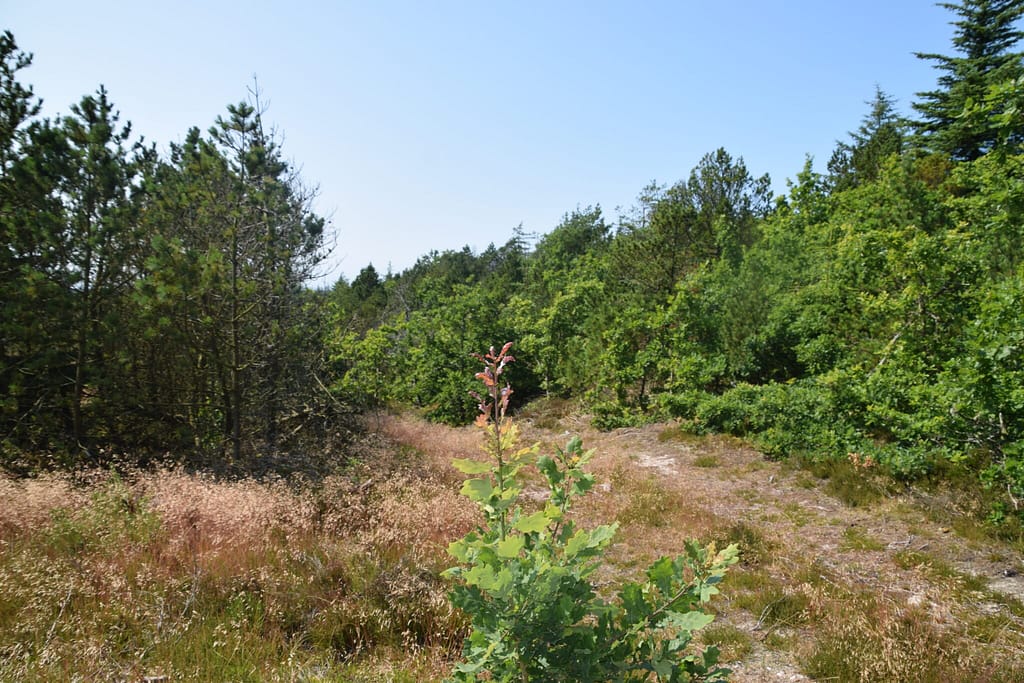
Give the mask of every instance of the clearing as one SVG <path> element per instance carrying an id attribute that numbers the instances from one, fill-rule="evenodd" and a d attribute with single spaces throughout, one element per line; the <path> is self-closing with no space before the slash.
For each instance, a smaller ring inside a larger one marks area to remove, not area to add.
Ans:
<path id="1" fill-rule="evenodd" d="M 744 560 L 733 569 L 713 605 L 719 616 L 703 638 L 720 645 L 737 681 L 926 681 L 931 680 L 1024 681 L 1024 560 L 1021 553 L 988 537 L 977 523 L 958 512 L 949 492 L 888 491 L 868 466 L 839 468 L 828 480 L 766 458 L 738 440 L 725 437 L 692 437 L 667 424 L 599 432 L 583 417 L 565 416 L 557 424 L 546 418 L 520 420 L 524 443 L 540 442 L 544 448 L 564 443 L 576 433 L 597 453 L 592 465 L 599 484 L 578 509 L 588 525 L 619 519 L 622 527 L 609 557 L 610 573 L 639 571 L 659 555 L 677 554 L 685 537 L 740 543 Z M 479 430 L 428 425 L 414 419 L 391 417 L 383 427 L 387 437 L 415 448 L 439 469 L 452 457 L 478 456 Z"/>
<path id="2" fill-rule="evenodd" d="M 480 429 L 437 426 L 410 415 L 377 415 L 367 419 L 368 432 L 353 446 L 357 463 L 303 479 L 214 477 L 180 469 L 40 475 L 33 479 L 0 478 L 0 680 L 302 681 L 419 683 L 442 680 L 461 648 L 467 621 L 450 607 L 439 572 L 452 563 L 444 548 L 478 523 L 476 507 L 458 494 L 463 476 L 449 464 L 454 457 L 482 457 Z M 742 556 L 711 605 L 718 619 L 700 634 L 702 643 L 719 645 L 735 681 L 1024 682 L 1024 561 L 1018 548 L 992 540 L 951 491 L 922 492 L 893 487 L 855 456 L 814 473 L 767 460 L 737 439 L 693 437 L 671 423 L 599 433 L 584 416 L 556 412 L 529 407 L 519 418 L 523 442 L 551 449 L 578 434 L 597 453 L 590 466 L 599 484 L 573 511 L 586 526 L 618 520 L 621 529 L 597 577 L 604 587 L 643 571 L 655 558 L 679 554 L 686 538 L 740 544 Z M 524 494 L 540 490 L 528 478 Z"/>

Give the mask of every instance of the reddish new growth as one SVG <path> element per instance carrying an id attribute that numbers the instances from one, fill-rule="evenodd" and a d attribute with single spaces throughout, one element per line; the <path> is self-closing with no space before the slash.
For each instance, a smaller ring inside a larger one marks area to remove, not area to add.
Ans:
<path id="1" fill-rule="evenodd" d="M 495 349 L 492 345 L 487 354 L 471 354 L 484 364 L 484 371 L 476 373 L 475 377 L 483 382 L 486 389 L 486 397 L 482 396 L 474 391 L 469 392 L 478 402 L 480 413 L 476 421 L 477 425 L 484 426 L 491 420 L 500 425 L 506 413 L 510 397 L 513 391 L 507 382 L 501 387 L 499 380 L 507 364 L 512 362 L 516 359 L 508 353 L 512 346 L 512 342 L 507 342 L 502 348 L 500 352 L 495 353 Z"/>

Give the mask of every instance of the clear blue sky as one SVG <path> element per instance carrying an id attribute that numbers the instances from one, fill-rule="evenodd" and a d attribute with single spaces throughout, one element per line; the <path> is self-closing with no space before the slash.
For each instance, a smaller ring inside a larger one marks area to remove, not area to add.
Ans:
<path id="1" fill-rule="evenodd" d="M 402 271 L 427 251 L 505 243 L 520 222 L 528 232 L 547 233 L 574 207 L 600 204 L 613 221 L 651 180 L 669 184 L 685 177 L 703 154 L 721 146 L 744 159 L 753 174 L 770 173 L 779 193 L 811 154 L 822 171 L 836 141 L 858 126 L 878 83 L 907 112 L 916 92 L 933 88 L 937 72 L 913 51 L 951 53 L 952 14 L 927 0 L 792 1 L 518 2 L 377 1 L 351 2 L 88 2 L 0 0 L 3 23 L 36 61 L 22 76 L 44 100 L 46 115 L 58 114 L 102 84 L 133 129 L 164 149 L 194 125 L 206 130 L 229 103 L 243 100 L 255 74 L 270 105 L 266 116 L 284 135 L 284 154 L 301 166 L 304 180 L 320 187 L 317 210 L 331 219 L 337 242 L 325 282 L 354 275 L 370 261 L 380 270 Z"/>

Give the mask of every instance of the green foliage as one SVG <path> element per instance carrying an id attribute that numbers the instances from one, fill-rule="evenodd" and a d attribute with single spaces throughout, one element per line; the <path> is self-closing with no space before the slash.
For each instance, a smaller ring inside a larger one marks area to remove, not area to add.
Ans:
<path id="1" fill-rule="evenodd" d="M 154 539 L 160 528 L 160 520 L 157 514 L 149 509 L 148 501 L 135 495 L 116 473 L 112 473 L 105 486 L 93 493 L 91 503 L 82 509 L 74 510 L 59 508 L 53 513 L 51 523 L 45 534 L 48 543 L 56 553 L 73 554 L 84 552 L 117 552 L 126 545 L 144 545 Z"/>
<path id="2" fill-rule="evenodd" d="M 595 358 L 597 345 L 590 341 L 600 338 L 600 328 L 603 322 L 603 299 L 607 290 L 599 279 L 579 274 L 554 296 L 553 300 L 530 320 L 519 326 L 524 332 L 522 347 L 537 359 L 536 366 L 543 390 L 560 395 L 567 393 L 574 387 L 587 386 L 595 382 L 599 366 Z M 563 353 L 566 348 L 578 349 L 578 353 Z"/>
<path id="3" fill-rule="evenodd" d="M 569 513 L 575 500 L 592 488 L 595 479 L 583 469 L 592 456 L 576 438 L 550 456 L 535 457 L 536 448 L 514 449 L 518 430 L 506 414 L 511 388 L 500 379 L 511 359 L 509 345 L 480 357 L 485 369 L 476 375 L 484 384 L 487 396 L 479 397 L 481 413 L 479 421 L 486 431 L 485 449 L 494 463 L 458 459 L 454 465 L 469 475 L 487 475 L 466 480 L 462 492 L 479 506 L 486 520 L 480 528 L 450 545 L 449 552 L 461 563 L 446 573 L 459 581 L 452 590 L 451 601 L 471 616 L 472 630 L 463 650 L 466 661 L 456 666 L 451 681 L 475 681 L 483 674 L 496 681 L 597 681 L 656 680 L 721 680 L 728 671 L 717 667 L 717 649 L 712 647 L 699 654 L 684 654 L 695 632 L 714 619 L 698 609 L 713 596 L 728 567 L 738 560 L 735 544 L 721 551 L 689 541 L 682 556 L 657 560 L 648 570 L 645 582 L 626 582 L 611 602 L 600 595 L 591 578 L 616 531 L 616 524 L 587 529 L 578 527 Z M 548 496 L 540 510 L 529 511 L 520 501 L 519 472 L 528 465 L 535 465 L 548 487 Z"/>
<path id="4" fill-rule="evenodd" d="M 809 463 L 845 462 L 851 453 L 870 459 L 880 472 L 908 481 L 942 475 L 951 461 L 969 463 L 976 483 L 997 497 L 994 518 L 1005 519 L 1021 496 L 1016 450 L 1022 417 L 1014 407 L 1020 254 L 1024 245 L 1024 197 L 1019 179 L 1023 157 L 1003 151 L 959 164 L 942 155 L 902 154 L 902 124 L 893 118 L 891 100 L 879 90 L 869 116 L 841 149 L 850 163 L 822 177 L 808 163 L 773 211 L 741 164 L 722 152 L 707 156 L 686 181 L 670 187 L 649 186 L 611 238 L 598 210 L 577 211 L 520 258 L 523 268 L 494 269 L 469 250 L 435 255 L 394 279 L 394 288 L 415 304 L 402 316 L 403 333 L 392 336 L 403 371 L 372 391 L 420 406 L 437 419 L 465 423 L 474 412 L 466 397 L 467 351 L 489 338 L 518 336 L 534 361 L 521 369 L 526 395 L 538 392 L 579 399 L 600 429 L 633 426 L 670 416 L 680 418 L 694 432 L 722 431 L 746 437 L 773 458 L 797 457 Z M 858 501 L 856 473 L 836 494 Z M 714 235 L 735 236 L 729 248 Z"/>
<path id="5" fill-rule="evenodd" d="M 542 304 L 549 303 L 581 276 L 580 271 L 586 268 L 587 262 L 599 257 L 608 245 L 609 227 L 605 222 L 600 207 L 589 207 L 585 209 L 578 209 L 564 216 L 561 223 L 538 241 L 527 263 L 526 284 L 532 298 Z"/>
<path id="6" fill-rule="evenodd" d="M 950 417 L 951 424 L 966 444 L 989 449 L 997 455 L 994 462 L 984 473 L 986 484 L 1005 488 L 1013 499 L 1024 495 L 1024 469 L 1021 465 L 1024 451 L 1021 446 L 1024 441 L 1024 329 L 1021 325 L 1021 312 L 1024 308 L 1024 270 L 1019 269 L 1017 274 L 1001 282 L 982 303 L 980 315 L 968 329 L 967 344 L 969 352 L 954 365 L 946 377 L 945 390 L 956 398 L 955 414 Z"/>
<path id="7" fill-rule="evenodd" d="M 485 345 L 484 339 L 503 336 L 516 332 L 517 318 L 511 309 L 516 301 L 501 291 L 460 285 L 452 295 L 442 299 L 438 306 L 418 311 L 411 315 L 408 324 L 409 344 L 415 351 L 408 366 L 411 370 L 406 377 L 403 398 L 423 408 L 430 419 L 449 424 L 464 424 L 471 421 L 477 411 L 470 394 L 475 363 L 470 350 Z M 537 383 L 529 367 L 524 367 L 518 373 L 523 378 L 524 393 L 535 391 Z"/>
<path id="8" fill-rule="evenodd" d="M 330 362 L 339 379 L 332 388 L 357 407 L 363 409 L 379 407 L 395 397 L 396 380 L 402 373 L 402 348 L 398 341 L 403 332 L 403 326 L 392 327 L 383 325 L 366 332 L 361 338 L 354 332 L 344 333 L 329 341 L 331 352 Z"/>
<path id="9" fill-rule="evenodd" d="M 938 54 L 916 53 L 919 58 L 934 62 L 941 73 L 936 90 L 917 94 L 921 100 L 912 104 L 922 117 L 913 123 L 919 143 L 929 150 L 944 153 L 956 159 L 973 160 L 993 150 L 1010 138 L 1019 143 L 1024 133 L 1020 127 L 1012 128 L 1019 120 L 1012 112 L 1012 103 L 995 103 L 989 108 L 978 110 L 975 106 L 991 97 L 993 87 L 1003 87 L 1024 75 L 1024 64 L 1019 53 L 1012 50 L 1024 34 L 1016 25 L 1024 12 L 1024 4 L 1017 0 L 964 0 L 959 3 L 941 3 L 959 17 L 953 23 L 957 28 L 952 42 L 958 54 L 954 57 Z"/>
<path id="10" fill-rule="evenodd" d="M 722 259 L 731 264 L 738 262 L 744 248 L 756 240 L 759 219 L 770 213 L 771 203 L 770 180 L 767 175 L 756 178 L 750 175 L 742 158 L 734 159 L 723 147 L 703 157 L 687 178 L 666 189 L 653 183 L 643 190 L 633 215 L 624 220 L 609 253 L 612 276 L 644 300 L 661 302 L 673 292 L 678 281 L 696 266 L 710 259 Z"/>
<path id="11" fill-rule="evenodd" d="M 2 396 L 5 432 L 17 443 L 49 450 L 63 436 L 82 449 L 91 446 L 103 403 L 96 396 L 116 397 L 128 370 L 119 349 L 120 324 L 143 243 L 135 221 L 140 207 L 138 184 L 152 153 L 129 143 L 130 126 L 122 125 L 105 88 L 71 106 L 71 114 L 52 122 L 26 120 L 39 110 L 30 91 L 17 84 L 15 72 L 30 62 L 18 57 L 12 36 L 6 34 L 3 47 L 4 72 L 0 119 L 4 120 L 0 217 L 5 246 L 1 290 L 5 306 L 0 353 L 3 357 Z"/>
<path id="12" fill-rule="evenodd" d="M 785 457 L 811 453 L 824 457 L 845 452 L 851 436 L 838 421 L 832 391 L 815 380 L 801 380 L 793 383 L 759 385 L 741 384 L 720 395 L 706 394 L 695 396 L 691 402 L 669 404 L 677 410 L 676 416 L 690 419 L 695 427 L 703 431 L 727 432 L 734 435 L 752 438 L 765 453 L 774 457 Z"/>
<path id="13" fill-rule="evenodd" d="M 850 142 L 840 142 L 828 164 L 830 182 L 834 189 L 840 191 L 874 180 L 886 159 L 902 152 L 904 137 L 904 126 L 895 111 L 895 101 L 876 85 L 875 99 L 870 103 L 871 109 L 856 132 L 849 133 Z"/>
<path id="14" fill-rule="evenodd" d="M 965 102 L 964 110 L 960 117 L 969 129 L 983 131 L 984 135 L 992 140 L 992 150 L 1000 155 L 1019 153 L 1024 142 L 1024 75 L 1018 75 L 990 85 L 982 98 L 977 101 L 969 99 Z"/>
<path id="15" fill-rule="evenodd" d="M 1013 274 L 1024 258 L 1024 187 L 1018 180 L 1024 173 L 1024 154 L 1010 155 L 994 154 L 968 164 L 959 164 L 951 170 L 949 181 L 956 193 L 945 202 L 953 222 L 963 231 L 972 235 L 979 258 L 993 279 Z"/>
<path id="16" fill-rule="evenodd" d="M 52 120 L 38 120 L 39 104 L 16 77 L 31 61 L 6 32 L 0 40 L 0 239 L 0 294 L 5 306 L 0 328 L 0 416 L 6 464 L 25 470 L 20 452 L 50 452 L 67 464 L 99 461 L 108 446 L 191 451 L 203 459 L 230 453 L 234 461 L 258 444 L 282 446 L 297 425 L 322 406 L 317 393 L 322 319 L 317 300 L 304 286 L 322 257 L 324 221 L 310 211 L 311 195 L 282 156 L 274 136 L 264 130 L 258 91 L 253 91 L 253 102 L 232 106 L 205 139 L 195 128 L 165 157 L 135 141 L 103 86 L 70 107 L 70 113 Z"/>

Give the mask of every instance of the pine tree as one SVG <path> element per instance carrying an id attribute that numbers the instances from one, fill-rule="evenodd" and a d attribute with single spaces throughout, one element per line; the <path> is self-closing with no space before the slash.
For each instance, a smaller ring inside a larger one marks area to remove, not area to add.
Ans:
<path id="1" fill-rule="evenodd" d="M 29 156 L 26 150 L 30 143 L 33 118 L 38 114 L 41 103 L 34 95 L 32 89 L 19 82 L 19 72 L 31 65 L 32 55 L 20 50 L 10 31 L 0 34 L 0 299 L 3 303 L 3 312 L 0 318 L 0 437 L 7 439 L 14 436 L 14 432 L 25 425 L 28 411 L 39 404 L 39 393 L 31 366 L 39 359 L 30 352 L 29 345 L 36 336 L 33 322 L 32 295 L 34 291 L 30 264 L 33 240 L 28 237 L 34 226 L 27 218 L 32 212 L 26 204 L 31 195 L 27 187 L 35 184 L 27 168 Z"/>
<path id="2" fill-rule="evenodd" d="M 918 143 L 928 151 L 944 153 L 957 160 L 973 160 L 991 150 L 998 143 L 998 132 L 977 117 L 964 115 L 973 105 L 984 100 L 992 87 L 1020 78 L 1024 71 L 1023 53 L 1011 51 L 1024 35 L 1016 26 L 1024 11 L 1024 0 L 964 0 L 960 4 L 939 3 L 960 17 L 953 24 L 956 28 L 953 44 L 959 56 L 924 53 L 915 53 L 918 58 L 935 62 L 935 67 L 941 71 L 937 89 L 917 94 L 921 101 L 912 104 L 922 117 L 912 123 Z"/>
<path id="3" fill-rule="evenodd" d="M 634 213 L 623 222 L 610 254 L 612 274 L 621 286 L 651 300 L 666 301 L 682 277 L 701 263 L 722 259 L 733 265 L 737 263 L 743 248 L 755 241 L 758 222 L 771 211 L 770 178 L 766 175 L 756 178 L 749 173 L 742 157 L 734 159 L 725 149 L 721 148 L 704 156 L 691 172 L 688 180 L 678 182 L 666 190 L 653 184 L 643 190 Z"/>
<path id="4" fill-rule="evenodd" d="M 140 170 L 140 153 L 132 154 L 127 145 L 131 132 L 130 124 L 119 127 L 119 116 L 102 85 L 95 96 L 87 96 L 71 108 L 72 115 L 59 121 L 66 155 L 66 173 L 58 186 L 66 217 L 57 245 L 61 269 L 51 275 L 60 284 L 70 305 L 67 323 L 72 342 L 69 359 L 73 374 L 70 401 L 72 435 L 79 444 L 85 434 L 83 407 L 88 393 L 105 386 L 106 394 L 116 394 L 114 378 L 116 371 L 114 358 L 121 333 L 120 302 L 131 291 L 136 275 L 141 236 L 137 230 L 135 192 Z"/>
<path id="5" fill-rule="evenodd" d="M 902 152 L 905 134 L 903 124 L 895 109 L 895 100 L 876 85 L 875 98 L 869 102 L 870 110 L 857 130 L 849 133 L 849 141 L 839 142 L 828 164 L 831 186 L 838 191 L 869 182 L 877 178 L 882 163 L 887 157 Z"/>
<path id="6" fill-rule="evenodd" d="M 154 343 L 148 366 L 163 399 L 150 391 L 151 397 L 177 412 L 167 414 L 168 422 L 186 423 L 197 449 L 208 454 L 226 450 L 237 462 L 245 449 L 258 442 L 274 446 L 279 439 L 282 421 L 303 411 L 316 384 L 317 310 L 304 285 L 322 259 L 324 220 L 311 211 L 312 193 L 303 187 L 293 167 L 283 159 L 272 132 L 264 131 L 259 100 L 231 105 L 205 138 L 194 128 L 181 146 L 173 146 L 170 163 L 160 164 L 152 178 L 153 194 L 145 218 L 148 231 L 156 236 L 139 293 L 141 311 L 153 339 L 166 339 L 166 344 Z"/>

